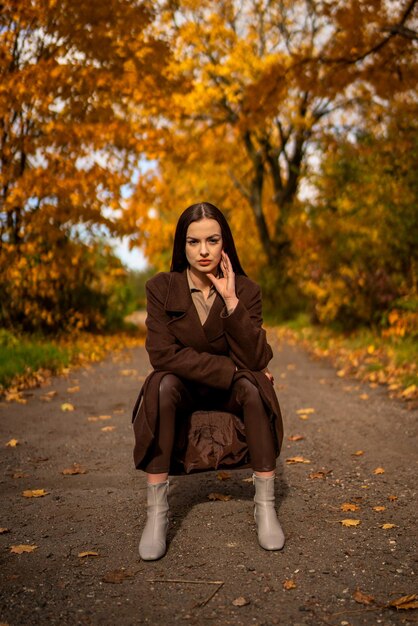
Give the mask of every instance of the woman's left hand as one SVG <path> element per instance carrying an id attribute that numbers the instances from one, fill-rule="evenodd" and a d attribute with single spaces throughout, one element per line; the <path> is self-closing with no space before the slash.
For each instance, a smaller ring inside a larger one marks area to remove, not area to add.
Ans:
<path id="1" fill-rule="evenodd" d="M 221 253 L 221 259 L 220 266 L 224 277 L 217 278 L 212 274 L 207 275 L 223 299 L 225 303 L 228 313 L 232 313 L 238 303 L 238 299 L 236 295 L 235 282 L 235 274 L 233 270 L 232 265 L 228 256 L 223 250 Z"/>

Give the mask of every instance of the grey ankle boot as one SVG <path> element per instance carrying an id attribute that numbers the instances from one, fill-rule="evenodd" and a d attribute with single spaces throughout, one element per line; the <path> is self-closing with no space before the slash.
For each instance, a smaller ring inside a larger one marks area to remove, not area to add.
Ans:
<path id="1" fill-rule="evenodd" d="M 140 540 L 139 547 L 139 551 L 140 557 L 144 560 L 156 560 L 162 557 L 166 551 L 166 536 L 168 525 L 168 497 L 169 480 L 155 484 L 147 484 L 147 521 Z"/>
<path id="2" fill-rule="evenodd" d="M 282 529 L 278 520 L 275 508 L 275 498 L 274 494 L 275 476 L 264 478 L 253 474 L 253 480 L 255 487 L 254 506 L 254 518 L 257 526 L 258 536 L 258 540 L 261 547 L 267 550 L 279 550 L 284 546 L 285 538 Z"/>

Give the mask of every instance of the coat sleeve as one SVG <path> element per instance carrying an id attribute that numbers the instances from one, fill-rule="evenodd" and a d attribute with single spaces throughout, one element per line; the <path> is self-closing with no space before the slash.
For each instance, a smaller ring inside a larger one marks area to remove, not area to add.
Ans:
<path id="1" fill-rule="evenodd" d="M 169 326 L 170 318 L 164 309 L 165 295 L 153 281 L 149 281 L 146 286 L 147 302 L 147 315 L 146 322 L 147 330 L 146 347 L 151 364 L 156 371 L 169 371 L 178 376 L 185 379 L 217 388 L 228 389 L 232 383 L 236 368 L 234 361 L 228 356 L 216 355 L 205 352 L 199 352 L 192 348 L 181 345 L 171 331 Z"/>
<path id="2" fill-rule="evenodd" d="M 266 339 L 266 333 L 262 326 L 262 310 L 261 291 L 259 286 L 251 281 L 246 282 L 245 287 L 237 294 L 239 299 L 238 303 L 232 314 L 222 317 L 224 325 L 224 330 L 230 349 L 231 357 L 240 369 L 248 369 L 254 371 L 260 371 L 264 369 L 273 356 L 271 348 Z"/>

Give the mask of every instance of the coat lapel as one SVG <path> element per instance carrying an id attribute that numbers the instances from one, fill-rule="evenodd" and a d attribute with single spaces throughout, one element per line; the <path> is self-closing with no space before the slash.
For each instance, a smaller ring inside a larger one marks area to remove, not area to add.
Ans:
<path id="1" fill-rule="evenodd" d="M 187 280 L 186 270 L 182 272 L 171 272 L 167 296 L 165 304 L 165 309 L 171 318 L 168 323 L 170 329 L 181 342 L 184 346 L 189 346 L 199 351 L 208 351 L 210 347 L 205 333 L 199 319 L 198 314 L 192 300 Z"/>

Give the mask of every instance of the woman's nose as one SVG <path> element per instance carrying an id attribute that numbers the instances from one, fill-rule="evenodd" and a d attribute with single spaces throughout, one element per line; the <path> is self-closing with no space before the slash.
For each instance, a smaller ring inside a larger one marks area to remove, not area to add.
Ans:
<path id="1" fill-rule="evenodd" d="M 200 255 L 203 257 L 207 257 L 209 254 L 208 250 L 207 252 L 206 244 L 202 244 L 200 250 Z"/>

